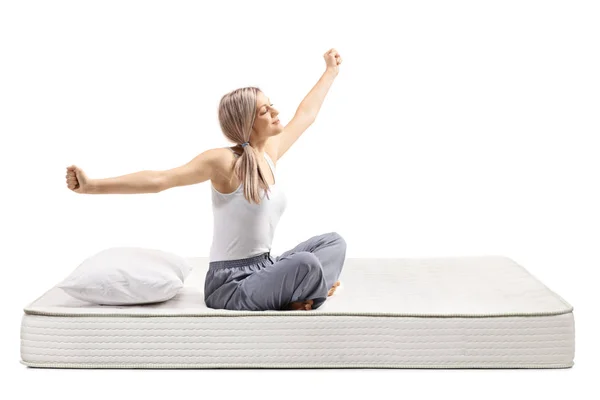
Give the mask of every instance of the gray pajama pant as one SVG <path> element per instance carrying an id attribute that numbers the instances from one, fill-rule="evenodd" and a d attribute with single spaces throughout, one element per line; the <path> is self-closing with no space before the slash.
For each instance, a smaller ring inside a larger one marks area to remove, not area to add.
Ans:
<path id="1" fill-rule="evenodd" d="M 289 303 L 313 299 L 312 310 L 320 307 L 327 299 L 328 291 L 338 279 L 344 264 L 346 253 L 346 242 L 337 232 L 331 232 L 310 238 L 275 258 L 268 252 L 250 258 L 210 262 L 204 284 L 204 296 L 207 307 L 217 309 L 261 311 L 270 310 L 285 310 Z"/>

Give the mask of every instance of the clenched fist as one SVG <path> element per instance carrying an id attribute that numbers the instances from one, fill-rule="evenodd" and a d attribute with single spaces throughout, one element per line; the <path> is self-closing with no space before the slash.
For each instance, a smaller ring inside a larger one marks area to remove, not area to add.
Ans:
<path id="1" fill-rule="evenodd" d="M 68 167 L 67 166 L 66 182 L 69 189 L 77 193 L 89 193 L 89 180 L 85 173 L 78 166 L 73 165 Z"/>
<path id="2" fill-rule="evenodd" d="M 337 51 L 336 49 L 332 48 L 322 56 L 324 57 L 326 64 L 326 69 L 329 70 L 333 71 L 336 75 L 339 73 L 339 66 L 342 62 L 342 60 L 341 56 Z"/>

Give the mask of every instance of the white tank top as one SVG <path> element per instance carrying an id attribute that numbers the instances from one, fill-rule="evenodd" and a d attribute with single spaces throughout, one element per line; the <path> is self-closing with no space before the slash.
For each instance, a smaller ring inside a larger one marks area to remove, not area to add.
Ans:
<path id="1" fill-rule="evenodd" d="M 275 167 L 267 153 L 265 151 L 265 157 L 274 177 L 274 184 L 270 185 L 269 200 L 264 191 L 259 189 L 261 193 L 261 204 L 249 203 L 244 196 L 242 188 L 242 182 L 234 192 L 226 194 L 218 192 L 211 183 L 213 216 L 214 220 L 213 239 L 209 258 L 210 262 L 216 261 L 242 259 L 252 257 L 271 250 L 272 242 L 278 222 L 286 207 L 287 201 L 285 194 L 279 185 L 278 179 L 275 173 Z"/>

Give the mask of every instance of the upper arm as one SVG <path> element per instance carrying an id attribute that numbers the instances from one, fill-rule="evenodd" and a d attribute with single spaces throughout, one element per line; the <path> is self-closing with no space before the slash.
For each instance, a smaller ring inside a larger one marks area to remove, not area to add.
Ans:
<path id="1" fill-rule="evenodd" d="M 315 118 L 309 113 L 298 110 L 290 122 L 286 125 L 281 133 L 272 138 L 277 138 L 275 142 L 276 149 L 275 151 L 277 158 L 281 158 L 298 139 L 307 128 L 314 122 Z"/>
<path id="2" fill-rule="evenodd" d="M 203 152 L 184 165 L 168 170 L 160 171 L 159 180 L 159 191 L 163 191 L 175 187 L 195 184 L 207 181 L 212 178 L 219 158 L 219 154 L 218 149 L 211 149 Z"/>
<path id="3" fill-rule="evenodd" d="M 276 135 L 268 138 L 268 139 L 265 146 L 265 150 L 268 154 L 274 164 L 276 164 L 279 157 L 278 151 L 279 145 L 280 135 Z"/>

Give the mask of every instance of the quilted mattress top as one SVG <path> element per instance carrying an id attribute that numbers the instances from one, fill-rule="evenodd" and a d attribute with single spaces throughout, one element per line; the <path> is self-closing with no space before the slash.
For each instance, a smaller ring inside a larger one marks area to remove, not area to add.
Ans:
<path id="1" fill-rule="evenodd" d="M 184 287 L 173 299 L 160 303 L 131 306 L 103 306 L 87 303 L 71 297 L 59 288 L 53 287 L 26 307 L 24 311 L 29 314 L 80 316 L 222 316 L 249 315 L 382 315 L 416 317 L 488 317 L 530 315 L 553 315 L 571 312 L 573 307 L 510 258 L 499 256 L 471 256 L 467 257 L 422 258 L 347 258 L 339 279 L 341 284 L 333 295 L 318 309 L 309 311 L 240 311 L 211 309 L 205 305 L 203 290 L 209 259 L 205 257 L 188 258 L 194 268 L 186 280 Z"/>

